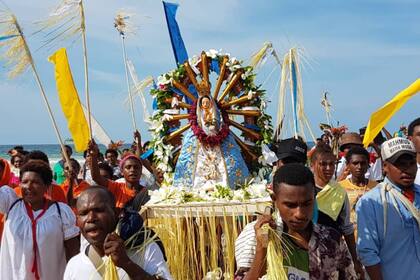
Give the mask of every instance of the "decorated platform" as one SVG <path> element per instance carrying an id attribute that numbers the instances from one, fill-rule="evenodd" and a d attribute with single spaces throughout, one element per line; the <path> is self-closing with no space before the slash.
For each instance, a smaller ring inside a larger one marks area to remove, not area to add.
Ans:
<path id="1" fill-rule="evenodd" d="M 147 225 L 155 231 L 163 243 L 170 271 L 175 279 L 233 279 L 234 273 L 236 269 L 234 255 L 234 248 L 235 240 L 246 224 L 254 220 L 257 214 L 264 212 L 265 208 L 272 204 L 264 183 L 247 186 L 243 189 L 233 191 L 228 188 L 219 186 L 210 191 L 196 190 L 187 190 L 172 188 L 162 189 L 152 192 L 152 201 L 142 208 L 142 216 L 147 220 Z"/>
<path id="2" fill-rule="evenodd" d="M 157 87 L 151 91 L 154 101 L 154 109 L 151 130 L 153 138 L 149 147 L 153 152 L 154 165 L 165 173 L 163 185 L 159 190 L 151 192 L 151 199 L 141 210 L 147 224 L 158 234 L 164 245 L 170 270 L 175 279 L 233 279 L 235 270 L 234 243 L 241 230 L 271 203 L 266 180 L 271 171 L 270 162 L 275 157 L 266 145 L 271 141 L 273 132 L 270 116 L 265 113 L 266 102 L 264 98 L 265 92 L 254 84 L 255 75 L 251 66 L 243 66 L 240 61 L 226 53 L 210 50 L 187 60 L 175 69 L 158 77 Z"/>

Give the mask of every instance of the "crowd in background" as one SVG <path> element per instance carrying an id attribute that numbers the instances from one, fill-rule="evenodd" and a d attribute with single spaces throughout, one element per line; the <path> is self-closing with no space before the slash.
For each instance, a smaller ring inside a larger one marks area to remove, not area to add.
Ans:
<path id="1" fill-rule="evenodd" d="M 416 118 L 407 127 L 392 135 L 385 130 L 377 136 L 367 149 L 362 145 L 365 129 L 343 134 L 339 140 L 339 152 L 335 153 L 331 146 L 332 136 L 327 130 L 310 150 L 301 139 L 290 138 L 270 144 L 278 160 L 273 165 L 273 171 L 269 179 L 273 202 L 272 213 L 263 215 L 245 227 L 236 241 L 235 252 L 237 266 L 236 279 L 259 279 L 267 273 L 267 253 L 263 228 L 266 223 L 279 232 L 287 244 L 286 257 L 282 260 L 290 279 L 420 279 L 420 170 L 420 118 Z M 148 190 L 159 188 L 163 178 L 163 173 L 153 165 L 152 156 L 145 158 L 140 133 L 135 131 L 132 148 L 121 151 L 110 148 L 102 154 L 93 139 L 84 154 L 85 161 L 81 164 L 72 157 L 72 148 L 66 145 L 62 157 L 51 169 L 48 157 L 43 151 L 27 151 L 19 145 L 10 151 L 10 159 L 0 159 L 0 233 L 2 237 L 0 249 L 0 279 L 93 279 L 103 279 L 102 265 L 109 257 L 116 264 L 120 278 L 128 276 L 132 279 L 172 279 L 165 260 L 164 248 L 158 239 L 144 247 L 138 255 L 123 242 L 143 229 L 143 220 L 137 213 L 149 199 Z"/>

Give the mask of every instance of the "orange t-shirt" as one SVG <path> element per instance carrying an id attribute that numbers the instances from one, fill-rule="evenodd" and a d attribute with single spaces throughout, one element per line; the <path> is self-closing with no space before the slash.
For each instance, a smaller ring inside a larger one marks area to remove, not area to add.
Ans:
<path id="1" fill-rule="evenodd" d="M 85 190 L 90 187 L 90 184 L 83 180 L 75 186 L 73 188 L 73 197 L 76 198 Z M 69 181 L 67 178 L 61 186 L 60 186 L 62 189 L 66 197 L 69 189 Z"/>
<path id="2" fill-rule="evenodd" d="M 116 200 L 116 207 L 119 208 L 123 208 L 125 204 L 133 198 L 135 197 L 136 193 L 137 192 L 133 189 L 129 189 L 126 184 L 126 183 L 111 181 L 113 180 L 108 180 L 107 187 L 109 191 L 113 194 Z"/>
<path id="3" fill-rule="evenodd" d="M 67 200 L 65 194 L 63 190 L 59 185 L 52 183 L 48 189 L 46 194 L 45 197 L 50 200 L 60 202 L 62 202 L 67 204 Z M 16 193 L 19 197 L 22 197 L 22 191 L 21 186 L 19 186 L 14 189 Z"/>

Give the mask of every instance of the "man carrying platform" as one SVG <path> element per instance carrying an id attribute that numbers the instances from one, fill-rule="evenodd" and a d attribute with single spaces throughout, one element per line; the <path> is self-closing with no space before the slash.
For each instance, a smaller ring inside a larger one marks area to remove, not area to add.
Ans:
<path id="1" fill-rule="evenodd" d="M 77 223 L 84 237 L 90 243 L 84 250 L 70 260 L 66 268 L 64 276 L 64 280 L 89 279 L 103 279 L 105 268 L 103 264 L 109 257 L 116 266 L 119 279 L 132 279 L 151 280 L 162 279 L 171 280 L 172 277 L 169 271 L 162 252 L 156 242 L 149 242 L 143 240 L 144 247 L 141 251 L 125 249 L 124 240 L 115 231 L 118 222 L 114 196 L 107 189 L 100 187 L 91 187 L 83 192 L 79 197 L 77 203 Z M 145 238 L 142 232 L 136 239 Z"/>
<path id="2" fill-rule="evenodd" d="M 235 244 L 235 251 L 241 250 L 242 245 L 247 247 L 247 240 L 256 240 L 255 254 L 251 250 L 236 254 L 238 269 L 235 279 L 241 279 L 245 280 L 258 279 L 267 273 L 266 259 L 267 255 L 267 249 L 264 245 L 264 235 L 262 229 L 263 224 L 268 224 L 277 230 L 287 245 L 288 249 L 284 249 L 283 264 L 279 263 L 278 266 L 284 266 L 287 276 L 291 279 L 357 279 L 350 253 L 340 233 L 332 228 L 311 222 L 315 198 L 315 183 L 314 176 L 308 168 L 299 163 L 292 163 L 283 166 L 276 171 L 273 182 L 273 199 L 278 217 L 274 220 L 272 215 L 261 215 L 258 220 L 245 227 L 249 229 L 251 224 L 254 231 L 248 230 L 248 236 Z"/>

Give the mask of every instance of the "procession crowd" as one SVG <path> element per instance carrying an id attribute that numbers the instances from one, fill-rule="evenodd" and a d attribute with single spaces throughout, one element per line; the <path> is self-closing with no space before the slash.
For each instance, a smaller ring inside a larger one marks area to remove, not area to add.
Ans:
<path id="1" fill-rule="evenodd" d="M 289 279 L 420 279 L 420 170 L 420 117 L 410 123 L 405 133 L 392 136 L 388 133 L 380 134 L 366 149 L 362 146 L 364 130 L 340 135 L 338 156 L 332 149 L 331 135 L 325 133 L 310 150 L 301 139 L 291 138 L 272 143 L 270 147 L 276 156 L 268 186 L 272 200 L 271 213 L 264 213 L 242 230 L 235 243 L 236 272 L 235 279 L 261 279 L 267 272 L 267 247 L 264 228 L 266 223 L 280 234 L 285 246 L 283 262 Z M 110 258 L 115 265 L 120 279 L 172 279 L 166 260 L 164 247 L 157 237 L 150 243 L 144 238 L 132 238 L 146 231 L 139 210 L 150 198 L 147 191 L 159 188 L 164 175 L 144 153 L 139 132 L 134 132 L 134 146 L 121 152 L 109 147 L 102 156 L 96 143 L 91 140 L 84 154 L 85 161 L 82 165 L 72 157 L 72 147 L 65 146 L 62 159 L 51 168 L 48 156 L 42 151 L 27 151 L 19 145 L 10 151 L 10 159 L 0 159 L 0 279 L 103 279 L 105 272 L 104 265 Z"/>

